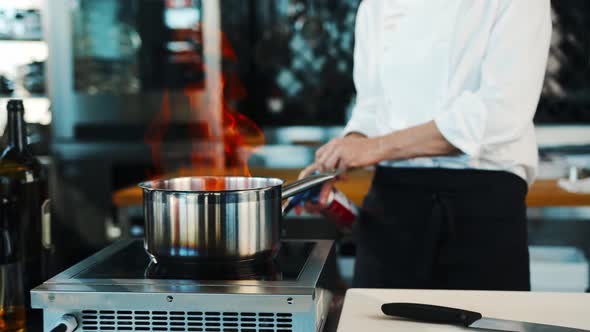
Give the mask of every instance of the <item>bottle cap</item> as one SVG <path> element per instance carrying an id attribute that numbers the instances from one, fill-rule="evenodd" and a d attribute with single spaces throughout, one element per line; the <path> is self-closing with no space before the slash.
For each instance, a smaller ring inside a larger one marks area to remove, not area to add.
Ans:
<path id="1" fill-rule="evenodd" d="M 24 106 L 22 100 L 9 100 L 7 104 L 7 110 L 10 111 L 24 111 Z"/>

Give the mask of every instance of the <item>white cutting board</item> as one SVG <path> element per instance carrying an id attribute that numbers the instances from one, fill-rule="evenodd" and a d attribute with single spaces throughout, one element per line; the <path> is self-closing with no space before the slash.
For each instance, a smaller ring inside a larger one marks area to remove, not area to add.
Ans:
<path id="1" fill-rule="evenodd" d="M 385 303 L 398 302 L 409 302 L 448 306 L 480 312 L 485 317 L 527 321 L 546 324 L 557 325 L 590 330 L 590 294 L 507 292 L 454 291 L 412 290 L 360 289 L 350 289 L 346 295 L 338 327 L 338 332 L 379 332 L 412 331 L 419 332 L 434 331 L 439 332 L 470 331 L 461 327 L 411 322 L 388 317 L 381 313 L 381 305 Z"/>

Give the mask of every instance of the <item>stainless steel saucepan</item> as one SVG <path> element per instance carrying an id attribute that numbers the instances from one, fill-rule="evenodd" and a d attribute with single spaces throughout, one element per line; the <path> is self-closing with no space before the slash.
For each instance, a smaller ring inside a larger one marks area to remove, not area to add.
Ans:
<path id="1" fill-rule="evenodd" d="M 143 191 L 143 201 L 145 225 L 145 249 L 154 262 L 191 260 L 206 261 L 240 261 L 271 258 L 277 252 L 280 241 L 281 202 L 285 199 L 335 178 L 341 173 L 337 171 L 308 177 L 286 185 L 283 180 L 275 178 L 249 177 L 188 177 L 144 182 L 139 184 Z"/>

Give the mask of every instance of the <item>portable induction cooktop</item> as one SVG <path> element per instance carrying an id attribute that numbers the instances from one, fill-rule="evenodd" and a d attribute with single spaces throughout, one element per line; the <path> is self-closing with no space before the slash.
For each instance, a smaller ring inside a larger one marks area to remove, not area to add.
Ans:
<path id="1" fill-rule="evenodd" d="M 296 240 L 282 241 L 280 249 L 273 261 L 248 264 L 217 264 L 213 263 L 153 264 L 145 252 L 142 240 L 127 240 L 115 243 L 58 275 L 31 291 L 32 307 L 44 310 L 44 331 L 53 331 L 60 325 L 66 331 L 77 325 L 77 331 L 127 331 L 274 332 L 322 331 L 332 295 L 330 291 L 322 287 L 326 261 L 332 250 L 333 240 Z"/>

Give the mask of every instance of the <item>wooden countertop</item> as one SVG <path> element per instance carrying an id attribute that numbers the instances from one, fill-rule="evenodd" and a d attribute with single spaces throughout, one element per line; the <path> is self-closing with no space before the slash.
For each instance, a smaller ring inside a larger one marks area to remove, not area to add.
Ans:
<path id="1" fill-rule="evenodd" d="M 578 194 L 567 192 L 558 185 L 557 180 L 538 180 L 530 187 L 527 199 L 527 203 L 529 207 L 573 207 L 590 206 L 590 194 Z M 337 187 L 349 197 L 354 202 L 360 206 L 364 197 L 369 189 L 373 172 L 368 170 L 361 170 L 353 172 L 349 175 L 348 180 L 337 182 Z M 113 195 L 112 199 L 114 206 L 119 207 L 140 206 L 142 203 L 142 192 L 140 188 L 136 186 L 133 186 L 116 191 Z M 251 171 L 253 176 L 261 176 L 281 178 L 289 182 L 296 180 L 300 170 L 296 169 L 252 169 Z M 182 176 L 195 175 L 188 172 L 184 172 Z"/>
<path id="2" fill-rule="evenodd" d="M 485 317 L 503 319 L 516 320 L 544 324 L 564 326 L 581 329 L 590 329 L 590 317 L 587 313 L 590 306 L 590 295 L 581 293 L 567 293 L 501 292 L 425 290 L 350 289 L 346 295 L 338 326 L 338 332 L 369 331 L 375 332 L 386 331 L 438 331 L 443 332 L 468 331 L 464 328 L 447 325 L 441 325 L 421 323 L 387 317 L 381 311 L 381 304 L 396 302 L 406 302 L 439 305 L 459 308 L 479 312 Z"/>

